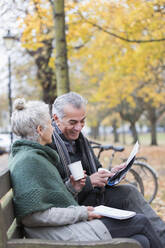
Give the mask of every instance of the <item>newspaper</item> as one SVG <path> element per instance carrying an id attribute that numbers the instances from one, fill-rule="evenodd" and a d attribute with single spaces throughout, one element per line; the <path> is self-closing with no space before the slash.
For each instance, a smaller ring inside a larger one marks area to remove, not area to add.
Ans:
<path id="1" fill-rule="evenodd" d="M 138 153 L 139 147 L 138 141 L 137 141 L 132 150 L 126 162 L 126 167 L 120 170 L 114 175 L 108 179 L 108 181 L 107 185 L 112 186 L 113 186 L 119 183 L 125 176 L 127 172 L 131 167 L 132 166 L 135 159 L 136 154 Z"/>
<path id="2" fill-rule="evenodd" d="M 94 208 L 94 213 L 98 214 L 102 216 L 108 217 L 116 219 L 120 219 L 121 220 L 130 218 L 136 215 L 136 212 L 132 211 L 128 211 L 114 208 L 108 207 L 101 205 Z"/>

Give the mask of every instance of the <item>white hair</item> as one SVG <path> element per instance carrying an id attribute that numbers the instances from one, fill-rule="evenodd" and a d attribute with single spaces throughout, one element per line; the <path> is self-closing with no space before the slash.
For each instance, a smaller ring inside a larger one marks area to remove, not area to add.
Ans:
<path id="1" fill-rule="evenodd" d="M 70 104 L 75 108 L 79 109 L 86 106 L 87 102 L 87 100 L 80 95 L 74 92 L 71 92 L 64 94 L 56 98 L 53 105 L 52 112 L 53 116 L 55 114 L 57 115 L 59 119 L 63 119 L 64 115 L 65 117 L 64 109 L 65 105 Z"/>
<path id="2" fill-rule="evenodd" d="M 39 101 L 30 101 L 26 103 L 25 99 L 24 99 L 19 98 L 14 101 L 14 110 L 12 114 L 11 120 L 12 130 L 14 134 L 21 138 L 22 138 L 38 142 L 39 136 L 38 131 L 37 133 L 37 128 L 40 124 L 43 128 L 46 128 L 48 124 L 48 120 L 50 119 L 49 109 L 48 105 L 43 102 Z"/>

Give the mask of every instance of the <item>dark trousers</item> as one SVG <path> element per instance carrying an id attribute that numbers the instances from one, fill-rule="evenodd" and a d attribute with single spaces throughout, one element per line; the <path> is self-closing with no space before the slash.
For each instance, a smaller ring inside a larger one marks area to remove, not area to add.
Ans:
<path id="1" fill-rule="evenodd" d="M 163 248 L 163 246 L 160 241 L 151 225 L 147 219 L 143 214 L 137 214 L 137 215 L 129 219 L 123 220 L 118 220 L 110 218 L 105 218 L 107 217 L 102 218 L 101 220 L 106 226 L 110 233 L 113 238 L 121 237 L 122 238 L 124 237 L 133 238 L 139 241 L 141 244 L 143 248 L 149 248 L 147 247 L 154 248 Z"/>
<path id="2" fill-rule="evenodd" d="M 140 192 L 134 186 L 130 185 L 118 185 L 120 186 L 110 187 L 106 187 L 104 191 L 105 192 L 96 190 L 92 191 L 87 194 L 81 195 L 81 198 L 79 198 L 79 204 L 81 205 L 92 206 L 96 206 L 102 204 L 111 207 L 122 209 L 135 211 L 137 213 L 141 213 L 145 215 L 152 226 L 156 232 L 159 238 L 164 246 L 165 248 L 165 224 L 159 217 L 151 207 L 145 200 Z"/>

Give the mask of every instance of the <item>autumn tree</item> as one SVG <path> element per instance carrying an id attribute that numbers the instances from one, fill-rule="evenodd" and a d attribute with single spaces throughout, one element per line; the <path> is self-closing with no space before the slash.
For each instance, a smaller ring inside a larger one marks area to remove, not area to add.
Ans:
<path id="1" fill-rule="evenodd" d="M 47 0 L 47 6 L 43 6 L 41 0 L 29 0 L 29 5 L 26 10 L 26 14 L 25 18 L 20 20 L 20 26 L 23 30 L 21 38 L 22 45 L 26 50 L 34 59 L 35 63 L 37 67 L 37 77 L 38 81 L 41 86 L 42 90 L 42 100 L 51 105 L 54 101 L 57 95 L 56 86 L 56 78 L 54 62 L 53 55 L 54 51 L 53 46 L 53 20 L 51 8 L 50 8 Z"/>
<path id="2" fill-rule="evenodd" d="M 58 96 L 67 92 L 70 90 L 69 79 L 68 64 L 67 55 L 67 51 L 66 36 L 65 34 L 66 30 L 65 19 L 64 0 L 53 0 L 55 1 L 50 1 L 52 6 L 53 12 L 54 21 L 55 41 L 56 56 L 55 63 L 56 70 L 57 88 L 57 94 Z"/>
<path id="3" fill-rule="evenodd" d="M 42 100 L 50 105 L 52 105 L 56 96 L 57 96 L 56 91 L 56 77 L 54 68 L 52 68 L 49 64 L 52 52 L 52 40 L 46 40 L 41 42 L 43 42 L 44 46 L 41 47 L 34 51 L 28 49 L 28 52 L 34 59 L 38 69 L 37 72 L 37 76 L 39 81 L 42 88 Z"/>
<path id="4" fill-rule="evenodd" d="M 164 91 L 163 77 L 164 51 L 164 9 L 163 0 L 150 1 L 140 0 L 130 1 L 132 0 L 114 1 L 105 0 L 104 3 L 100 0 L 96 1 L 79 1 L 70 0 L 65 1 L 66 29 L 62 31 L 62 34 L 66 33 L 67 45 L 67 49 L 72 81 L 71 84 L 71 89 L 75 89 L 88 96 L 90 105 L 97 103 L 104 102 L 108 109 L 117 109 L 118 106 L 126 106 L 124 113 L 128 111 L 129 119 L 135 121 L 131 125 L 133 130 L 138 119 L 136 111 L 140 112 L 149 105 L 156 109 L 163 105 Z M 31 28 L 31 34 L 27 36 L 29 44 L 33 44 L 37 49 L 44 45 L 42 41 L 55 38 L 53 20 L 52 9 L 55 17 L 56 11 L 54 1 L 48 1 L 53 3 L 53 8 L 44 8 L 41 0 L 32 0 L 39 4 L 39 8 L 42 18 L 38 19 L 33 12 L 32 17 L 26 20 L 27 26 L 23 33 L 32 25 L 29 19 L 35 23 L 35 27 Z M 53 52 L 49 65 L 52 66 L 55 61 Z M 143 106 L 141 106 L 137 100 L 142 98 Z M 123 118 L 128 119 L 125 114 L 121 114 Z M 61 14 L 64 6 L 61 2 Z M 87 81 L 83 81 L 84 73 Z M 99 106 L 98 108 L 98 119 L 99 117 Z M 64 21 L 61 27 L 64 27 Z M 62 56 L 65 57 L 65 51 Z M 56 53 L 56 45 L 54 51 Z"/>
<path id="5" fill-rule="evenodd" d="M 112 129 L 113 137 L 114 137 L 113 139 L 114 143 L 120 142 L 119 141 L 119 137 L 118 128 L 120 127 L 121 123 L 121 119 L 119 113 L 116 113 L 118 112 L 114 110 L 116 109 L 112 109 L 110 110 L 109 111 L 109 115 L 108 113 L 104 119 L 103 119 L 102 123 L 103 127 L 110 127 L 111 125 Z M 107 137 L 107 133 L 106 132 L 104 138 L 106 141 Z"/>
<path id="6" fill-rule="evenodd" d="M 98 86 L 96 96 L 96 101 L 104 101 L 108 103 L 110 108 L 122 104 L 123 101 L 130 106 L 137 104 L 133 92 L 138 88 L 138 98 L 141 98 L 145 106 L 149 103 L 155 108 L 163 104 L 164 90 L 161 74 L 158 70 L 153 70 L 164 57 L 164 40 L 165 40 L 163 28 L 164 24 L 164 9 L 163 1 L 131 1 L 121 1 L 117 4 L 113 1 L 104 1 L 104 5 L 100 5 L 100 1 L 80 5 L 76 13 L 79 27 L 85 23 L 89 25 L 89 32 L 91 32 L 94 38 L 90 40 L 85 48 L 82 48 L 84 60 L 84 71 L 89 76 L 91 84 L 95 82 Z M 96 75 L 96 70 L 98 75 L 102 75 L 101 79 L 98 85 L 98 78 Z M 135 134 L 135 123 L 132 123 L 131 126 Z M 136 108 L 134 108 L 131 115 L 136 114 Z M 132 120 L 138 120 L 136 116 L 132 116 Z M 157 87 L 160 83 L 162 85 L 161 89 Z"/>
<path id="7" fill-rule="evenodd" d="M 47 102 L 52 103 L 52 98 L 54 98 L 58 95 L 68 92 L 70 88 L 69 81 L 68 65 L 67 56 L 67 50 L 65 34 L 66 30 L 64 4 L 64 0 L 57 1 L 45 0 L 30 0 L 30 11 L 27 7 L 26 16 L 22 21 L 23 31 L 21 42 L 22 41 L 23 46 L 27 49 L 28 53 L 34 56 L 35 61 L 38 68 L 38 78 L 43 89 L 43 100 Z"/>
<path id="8" fill-rule="evenodd" d="M 135 101 L 136 99 L 136 105 L 135 103 L 132 107 L 128 102 L 124 101 L 121 102 L 117 107 L 117 111 L 120 115 L 123 120 L 128 122 L 130 125 L 130 130 L 132 134 L 133 139 L 133 143 L 136 143 L 137 140 L 139 140 L 138 135 L 136 128 L 136 124 L 142 114 L 144 110 L 143 106 L 143 102 L 142 99 L 138 98 L 134 98 Z"/>

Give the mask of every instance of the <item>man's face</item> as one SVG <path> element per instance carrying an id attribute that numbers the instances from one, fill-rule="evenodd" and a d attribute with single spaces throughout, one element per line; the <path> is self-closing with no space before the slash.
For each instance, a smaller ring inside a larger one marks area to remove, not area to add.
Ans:
<path id="1" fill-rule="evenodd" d="M 64 107 L 64 111 L 65 115 L 61 121 L 55 114 L 54 116 L 54 120 L 55 120 L 58 127 L 64 135 L 67 140 L 74 140 L 78 139 L 80 133 L 83 127 L 84 127 L 86 115 L 84 106 L 83 106 L 79 109 L 75 108 L 70 104 L 69 104 Z"/>

